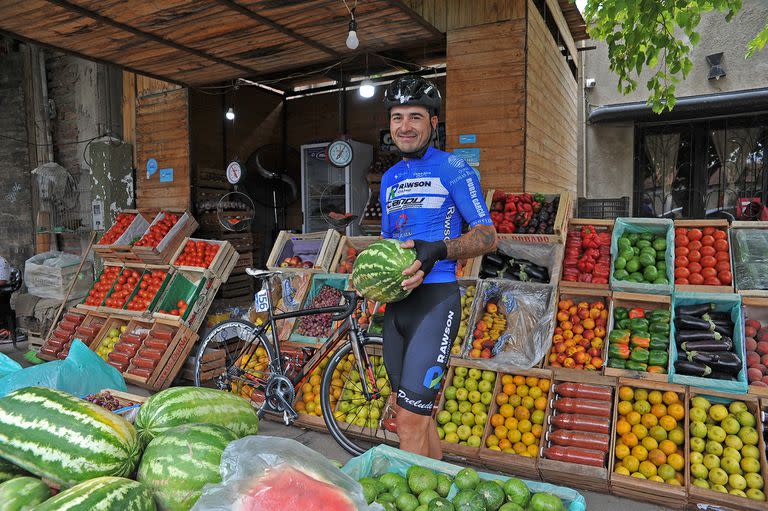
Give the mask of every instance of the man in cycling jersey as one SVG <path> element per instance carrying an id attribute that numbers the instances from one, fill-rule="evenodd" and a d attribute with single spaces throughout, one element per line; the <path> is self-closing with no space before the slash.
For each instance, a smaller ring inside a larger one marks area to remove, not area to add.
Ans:
<path id="1" fill-rule="evenodd" d="M 404 159 L 385 172 L 381 182 L 382 236 L 402 241 L 402 247 L 416 249 L 417 261 L 404 271 L 403 287 L 413 291 L 406 299 L 387 305 L 384 320 L 384 360 L 396 401 L 396 427 L 402 449 L 438 459 L 442 457 L 438 434 L 431 416 L 435 398 L 446 372 L 451 347 L 456 336 L 461 318 L 460 296 L 455 274 L 456 260 L 475 257 L 496 250 L 496 234 L 485 203 L 476 172 L 461 158 L 434 148 L 431 142 L 436 131 L 441 103 L 440 93 L 434 84 L 420 76 L 406 75 L 394 80 L 386 90 L 384 102 L 389 112 L 391 137 Z M 462 235 L 462 222 L 468 223 L 469 230 Z"/>

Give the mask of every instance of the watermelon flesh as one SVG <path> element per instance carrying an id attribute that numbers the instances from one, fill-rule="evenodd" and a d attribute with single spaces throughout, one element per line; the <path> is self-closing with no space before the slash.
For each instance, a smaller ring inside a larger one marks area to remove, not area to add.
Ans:
<path id="1" fill-rule="evenodd" d="M 252 486 L 246 496 L 242 498 L 238 511 L 272 511 L 280 509 L 303 511 L 356 511 L 357 509 L 352 501 L 340 488 L 312 477 L 292 466 L 284 464 L 271 470 L 263 476 L 253 481 Z"/>

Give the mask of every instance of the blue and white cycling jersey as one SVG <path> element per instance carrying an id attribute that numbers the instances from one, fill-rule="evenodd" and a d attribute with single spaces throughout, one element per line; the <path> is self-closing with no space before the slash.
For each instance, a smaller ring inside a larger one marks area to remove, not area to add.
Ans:
<path id="1" fill-rule="evenodd" d="M 382 237 L 405 241 L 410 239 L 432 241 L 454 238 L 461 236 L 462 220 L 472 227 L 479 225 L 493 225 L 484 200 L 476 172 L 460 157 L 429 147 L 422 158 L 402 160 L 393 166 L 383 175 L 380 192 L 380 200 L 382 208 Z M 424 279 L 424 283 L 435 283 L 452 282 L 456 280 L 455 272 L 456 260 L 443 260 L 436 263 L 429 275 Z"/>

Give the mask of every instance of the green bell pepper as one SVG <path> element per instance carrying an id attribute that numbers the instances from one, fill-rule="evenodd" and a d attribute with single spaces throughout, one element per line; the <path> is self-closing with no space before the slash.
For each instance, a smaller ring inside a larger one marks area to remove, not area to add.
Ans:
<path id="1" fill-rule="evenodd" d="M 614 310 L 614 319 L 617 321 L 628 318 L 628 314 L 629 312 L 627 308 L 621 307 L 616 307 Z"/>
<path id="2" fill-rule="evenodd" d="M 649 337 L 634 335 L 631 338 L 630 344 L 634 348 L 649 348 L 651 341 Z"/>
<path id="3" fill-rule="evenodd" d="M 661 350 L 666 351 L 669 345 L 669 341 L 666 339 L 661 339 L 652 337 L 649 346 L 649 350 Z M 657 333 L 653 335 L 658 335 Z"/>
<path id="4" fill-rule="evenodd" d="M 620 359 L 625 360 L 629 359 L 630 355 L 630 347 L 626 344 L 615 344 L 609 344 L 608 355 L 609 359 Z"/>
<path id="5" fill-rule="evenodd" d="M 626 367 L 626 360 L 613 358 L 609 358 L 608 361 L 607 366 L 611 368 L 621 369 L 625 369 Z"/>
<path id="6" fill-rule="evenodd" d="M 650 365 L 663 367 L 667 365 L 668 361 L 668 353 L 665 351 L 657 350 L 653 350 L 649 352 L 648 363 Z"/>
<path id="7" fill-rule="evenodd" d="M 619 330 L 615 329 L 609 333 L 608 339 L 610 344 L 623 344 L 625 345 L 629 343 L 631 333 L 627 330 Z"/>
<path id="8" fill-rule="evenodd" d="M 630 328 L 630 324 L 631 320 L 629 318 L 625 318 L 619 321 L 618 320 L 617 326 L 621 329 L 625 330 L 629 330 Z"/>
<path id="9" fill-rule="evenodd" d="M 648 319 L 644 318 L 635 318 L 630 320 L 630 329 L 633 331 L 637 330 L 644 331 L 648 331 L 649 327 L 649 323 Z"/>
<path id="10" fill-rule="evenodd" d="M 650 324 L 648 331 L 652 334 L 655 333 L 660 333 L 668 335 L 670 331 L 670 327 L 669 323 L 659 322 L 654 322 Z"/>
<path id="11" fill-rule="evenodd" d="M 649 312 L 646 316 L 649 320 L 649 321 L 653 323 L 658 322 L 662 322 L 669 323 L 671 320 L 671 313 L 669 310 L 659 309 L 654 309 Z"/>
<path id="12" fill-rule="evenodd" d="M 647 349 L 638 347 L 631 350 L 630 356 L 630 360 L 637 362 L 647 363 L 649 358 L 649 352 Z"/>
<path id="13" fill-rule="evenodd" d="M 627 370 L 640 371 L 646 371 L 647 367 L 646 363 L 639 362 L 631 360 L 627 360 L 625 367 Z"/>

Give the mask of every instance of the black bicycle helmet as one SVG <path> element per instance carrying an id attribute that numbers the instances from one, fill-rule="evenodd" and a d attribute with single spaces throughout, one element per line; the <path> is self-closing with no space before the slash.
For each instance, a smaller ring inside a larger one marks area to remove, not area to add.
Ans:
<path id="1" fill-rule="evenodd" d="M 391 82 L 385 91 L 384 102 L 388 112 L 393 106 L 408 105 L 414 105 L 423 106 L 432 111 L 434 115 L 439 115 L 442 101 L 441 95 L 437 87 L 430 81 L 418 75 L 410 74 L 399 77 Z"/>

